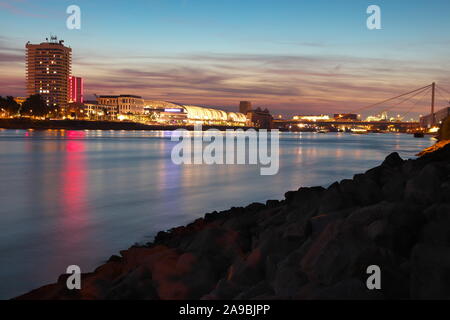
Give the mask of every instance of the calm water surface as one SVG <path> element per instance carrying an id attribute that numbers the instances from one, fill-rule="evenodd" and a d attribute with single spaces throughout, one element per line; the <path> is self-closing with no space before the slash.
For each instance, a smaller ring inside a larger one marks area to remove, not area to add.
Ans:
<path id="1" fill-rule="evenodd" d="M 79 265 L 84 273 L 90 271 L 114 254 L 136 242 L 151 241 L 156 232 L 190 222 L 208 212 L 270 199 L 282 199 L 285 192 L 303 186 L 328 185 L 337 180 L 352 177 L 354 173 L 362 172 L 380 163 L 388 153 L 396 151 L 406 158 L 412 158 L 419 150 L 434 144 L 430 138 L 416 139 L 409 135 L 371 134 L 367 135 L 302 133 L 298 134 L 283 133 L 280 142 L 280 170 L 276 176 L 260 176 L 258 166 L 176 166 L 171 162 L 170 154 L 175 142 L 170 141 L 170 132 L 54 131 L 1 130 L 0 138 L 0 298 L 10 298 L 44 284 L 56 281 L 58 275 L 65 272 L 66 266 L 74 264 Z"/>

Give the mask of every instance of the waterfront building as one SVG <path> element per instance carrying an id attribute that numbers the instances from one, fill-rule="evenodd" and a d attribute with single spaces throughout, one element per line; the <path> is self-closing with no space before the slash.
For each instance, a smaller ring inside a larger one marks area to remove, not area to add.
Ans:
<path id="1" fill-rule="evenodd" d="M 86 101 L 83 105 L 84 109 L 86 113 L 90 119 L 115 119 L 117 116 L 117 110 L 116 106 L 103 105 L 99 105 L 97 101 Z"/>
<path id="2" fill-rule="evenodd" d="M 236 125 L 244 125 L 247 121 L 246 115 L 241 113 L 235 112 L 229 112 L 217 109 L 207 108 L 196 106 L 188 105 L 182 105 L 186 112 L 188 120 L 192 123 L 216 124 L 223 125 L 231 124 Z"/>
<path id="3" fill-rule="evenodd" d="M 72 103 L 83 103 L 84 101 L 84 87 L 83 80 L 81 77 L 69 76 L 69 102 Z"/>
<path id="4" fill-rule="evenodd" d="M 335 119 L 333 120 L 344 120 L 357 121 L 359 120 L 359 116 L 358 114 L 346 113 L 342 113 L 340 114 L 334 114 L 333 118 Z"/>
<path id="5" fill-rule="evenodd" d="M 181 108 L 178 104 L 166 101 L 156 100 L 144 100 L 144 112 L 145 114 L 149 114 L 157 112 L 164 112 L 165 109 L 179 109 Z"/>
<path id="6" fill-rule="evenodd" d="M 252 103 L 249 101 L 240 101 L 239 110 L 239 112 L 243 114 L 247 114 L 248 112 L 252 110 Z"/>
<path id="7" fill-rule="evenodd" d="M 269 111 L 266 109 L 263 110 L 259 108 L 256 108 L 258 109 L 248 111 L 246 115 L 248 122 L 256 127 L 264 129 L 271 129 L 273 125 L 273 118 Z"/>
<path id="8" fill-rule="evenodd" d="M 434 113 L 434 118 L 432 114 L 420 117 L 420 127 L 425 128 L 430 128 L 434 125 L 440 125 L 444 119 L 450 116 L 450 107 L 446 107 L 446 108 L 440 110 Z"/>
<path id="9" fill-rule="evenodd" d="M 29 41 L 26 45 L 26 76 L 27 92 L 28 96 L 37 94 L 41 95 L 48 106 L 63 106 L 67 104 L 69 100 L 69 76 L 71 73 L 71 57 L 72 49 L 65 46 L 63 40 L 58 41 L 56 37 L 51 37 L 51 41 L 47 40 L 39 44 L 31 44 Z"/>
<path id="10" fill-rule="evenodd" d="M 367 122 L 374 122 L 389 121 L 389 118 L 387 112 L 382 112 L 381 115 L 372 116 L 368 116 L 366 119 Z"/>
<path id="11" fill-rule="evenodd" d="M 188 114 L 184 108 L 170 107 L 172 108 L 165 108 L 157 110 L 154 114 L 156 115 L 157 122 L 164 124 L 186 124 L 189 122 L 188 118 Z"/>
<path id="12" fill-rule="evenodd" d="M 65 107 L 60 110 L 60 116 L 61 116 L 65 119 L 75 119 L 80 120 L 85 119 L 89 116 L 88 115 L 85 111 L 84 104 L 73 102 L 69 102 Z"/>
<path id="13" fill-rule="evenodd" d="M 118 95 L 106 96 L 102 95 L 102 96 L 97 97 L 97 104 L 104 106 L 114 106 L 116 109 L 116 113 L 120 115 L 135 115 L 144 114 L 144 100 L 142 97 L 133 95 Z"/>
<path id="14" fill-rule="evenodd" d="M 301 120 L 314 122 L 319 121 L 325 121 L 330 120 L 330 116 L 326 115 L 298 115 L 293 117 L 293 120 Z"/>
<path id="15" fill-rule="evenodd" d="M 191 105 L 180 105 L 175 103 L 164 101 L 157 101 L 145 100 L 145 108 L 146 112 L 153 113 L 157 122 L 164 124 L 193 124 L 216 125 L 227 125 L 244 126 L 247 121 L 246 115 L 238 112 L 229 112 L 217 109 L 203 107 Z"/>

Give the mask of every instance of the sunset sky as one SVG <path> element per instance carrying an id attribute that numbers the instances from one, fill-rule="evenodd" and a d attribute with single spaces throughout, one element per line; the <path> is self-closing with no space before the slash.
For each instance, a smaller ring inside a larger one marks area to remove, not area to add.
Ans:
<path id="1" fill-rule="evenodd" d="M 450 91 L 450 0 L 375 1 L 349 0 L 322 1 L 278 0 L 159 0 L 131 1 L 69 0 L 0 0 L 0 95 L 25 96 L 25 78 L 24 48 L 26 42 L 39 43 L 51 34 L 56 35 L 73 49 L 73 74 L 85 78 L 85 94 L 89 99 L 94 94 L 137 94 L 149 99 L 159 99 L 177 102 L 230 108 L 237 107 L 239 100 L 251 100 L 255 105 L 268 108 L 275 114 L 311 114 L 353 111 L 359 107 L 435 82 Z M 382 30 L 369 31 L 366 26 L 366 8 L 373 4 L 380 5 L 382 12 Z M 66 8 L 72 4 L 80 5 L 82 17 L 81 30 L 67 30 L 66 25 Z M 442 97 L 438 107 L 444 107 L 446 97 Z M 427 112 L 426 100 L 419 114 Z"/>

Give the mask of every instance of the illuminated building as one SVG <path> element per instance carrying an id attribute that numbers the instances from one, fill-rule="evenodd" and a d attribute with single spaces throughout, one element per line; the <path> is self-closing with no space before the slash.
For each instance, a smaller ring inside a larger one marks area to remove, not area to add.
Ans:
<path id="1" fill-rule="evenodd" d="M 174 103 L 168 102 L 169 101 L 153 100 L 145 100 L 144 103 L 144 112 L 145 114 L 149 114 L 153 112 L 164 112 L 165 109 L 178 108 L 180 108 L 180 106 Z"/>
<path id="2" fill-rule="evenodd" d="M 220 110 L 195 106 L 183 106 L 186 111 L 188 120 L 192 122 L 212 123 L 215 122 L 246 122 L 247 120 L 246 116 L 242 113 L 228 112 Z"/>
<path id="3" fill-rule="evenodd" d="M 366 121 L 371 122 L 384 121 L 388 121 L 388 117 L 387 112 L 383 112 L 381 115 L 373 116 L 368 116 L 366 119 Z"/>
<path id="4" fill-rule="evenodd" d="M 84 109 L 85 109 L 87 114 L 91 117 L 94 116 L 94 118 L 98 117 L 99 116 L 110 118 L 115 118 L 117 115 L 117 107 L 115 106 L 103 105 L 98 104 L 98 102 L 94 101 L 86 101 L 83 105 Z"/>
<path id="5" fill-rule="evenodd" d="M 316 122 L 314 121 L 319 121 L 330 120 L 330 117 L 327 115 L 306 115 L 302 116 L 298 115 L 300 116 L 295 116 L 294 115 L 293 120 L 302 120 Z"/>
<path id="6" fill-rule="evenodd" d="M 26 72 L 27 92 L 28 96 L 38 94 L 42 96 L 47 105 L 57 105 L 64 106 L 69 100 L 69 76 L 71 73 L 71 57 L 72 49 L 65 46 L 63 40 L 58 41 L 56 37 L 51 37 L 51 40 L 38 44 L 31 44 L 29 41 L 26 45 Z"/>
<path id="7" fill-rule="evenodd" d="M 83 79 L 80 77 L 70 76 L 69 79 L 69 102 L 74 103 L 72 102 L 79 103 L 83 103 L 84 101 L 84 93 L 83 95 L 84 90 Z"/>
<path id="8" fill-rule="evenodd" d="M 359 120 L 359 118 L 357 114 L 341 113 L 343 114 L 334 114 L 333 118 L 336 120 L 351 120 L 355 121 Z"/>
<path id="9" fill-rule="evenodd" d="M 187 114 L 185 109 L 181 107 L 167 107 L 162 109 L 158 109 L 158 111 L 156 111 L 158 115 L 158 121 L 162 123 L 169 124 L 180 124 L 187 123 L 188 121 Z"/>
<path id="10" fill-rule="evenodd" d="M 117 110 L 116 112 L 121 115 L 134 114 L 144 114 L 144 100 L 142 97 L 133 95 L 116 95 L 114 96 L 101 96 L 97 97 L 97 101 L 99 105 L 106 106 L 114 106 Z"/>
<path id="11" fill-rule="evenodd" d="M 247 118 L 245 114 L 234 112 L 229 112 L 221 110 L 190 105 L 179 105 L 174 103 L 163 101 L 145 101 L 145 107 L 148 112 L 154 112 L 157 116 L 157 122 L 169 124 L 189 124 L 222 125 L 245 125 L 247 121 Z"/>

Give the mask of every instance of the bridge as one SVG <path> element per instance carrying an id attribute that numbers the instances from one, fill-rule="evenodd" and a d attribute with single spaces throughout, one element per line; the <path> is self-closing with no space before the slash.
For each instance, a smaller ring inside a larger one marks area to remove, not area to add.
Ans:
<path id="1" fill-rule="evenodd" d="M 417 131 L 420 127 L 419 122 L 406 122 L 398 121 L 394 122 L 390 121 L 365 121 L 337 120 L 322 120 L 318 121 L 296 120 L 274 120 L 274 127 L 281 129 L 290 130 L 294 129 L 300 125 L 306 125 L 304 126 L 312 125 L 317 128 L 330 129 L 351 129 L 363 127 L 371 130 L 378 131 L 382 131 L 390 129 L 395 129 L 392 131 L 405 132 L 412 132 Z"/>
<path id="2" fill-rule="evenodd" d="M 432 84 L 410 91 L 400 94 L 388 99 L 352 110 L 349 114 L 358 114 L 369 111 L 373 112 L 376 111 L 381 114 L 394 110 L 399 113 L 395 121 L 389 121 L 388 119 L 379 121 L 371 121 L 351 120 L 347 119 L 343 116 L 328 120 L 318 120 L 314 121 L 302 119 L 282 120 L 274 120 L 275 127 L 288 130 L 297 128 L 302 126 L 313 126 L 317 128 L 350 128 L 348 129 L 362 127 L 371 130 L 382 130 L 393 129 L 394 131 L 407 132 L 420 130 L 420 123 L 416 121 L 402 121 L 399 119 L 406 119 L 408 115 L 419 110 L 423 110 L 424 106 L 429 104 L 433 127 L 437 124 L 435 116 L 437 107 L 445 104 L 448 108 L 450 101 L 450 92 L 433 82 Z"/>

